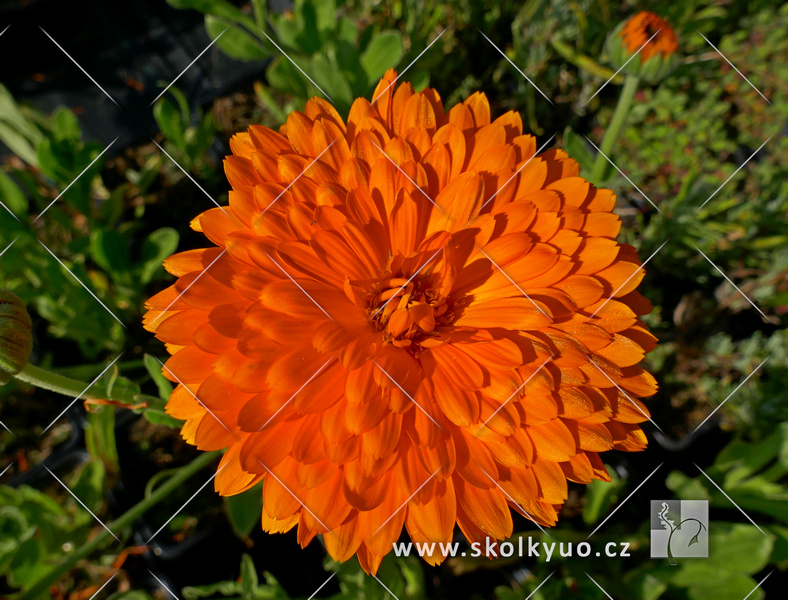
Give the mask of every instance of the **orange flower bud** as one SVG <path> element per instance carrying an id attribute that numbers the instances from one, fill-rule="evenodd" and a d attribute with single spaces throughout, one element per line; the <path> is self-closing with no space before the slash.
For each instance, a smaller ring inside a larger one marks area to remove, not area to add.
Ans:
<path id="1" fill-rule="evenodd" d="M 672 27 L 663 19 L 654 13 L 644 11 L 638 13 L 620 24 L 608 37 L 607 48 L 615 69 L 623 69 L 624 73 L 642 78 L 653 83 L 662 79 L 673 71 L 678 63 L 678 39 Z"/>

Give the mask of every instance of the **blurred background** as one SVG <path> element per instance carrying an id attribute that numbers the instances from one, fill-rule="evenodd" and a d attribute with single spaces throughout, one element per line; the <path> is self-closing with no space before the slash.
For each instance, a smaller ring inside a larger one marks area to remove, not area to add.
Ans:
<path id="1" fill-rule="evenodd" d="M 601 525 L 593 539 L 631 543 L 629 558 L 451 559 L 435 569 L 416 558 L 384 560 L 379 577 L 400 600 L 426 598 L 524 599 L 603 598 L 737 600 L 783 597 L 788 550 L 788 205 L 787 175 L 788 5 L 762 0 L 687 1 L 658 7 L 679 39 L 678 66 L 658 82 L 641 82 L 603 169 L 593 167 L 619 100 L 627 71 L 617 73 L 604 43 L 618 23 L 653 3 L 598 0 L 533 0 L 492 3 L 474 0 L 319 1 L 140 0 L 136 2 L 1 0 L 0 193 L 0 287 L 20 296 L 34 320 L 33 363 L 81 383 L 99 379 L 115 400 L 107 405 L 71 400 L 14 380 L 0 390 L 0 596 L 68 599 L 109 598 L 309 598 L 335 569 L 318 542 L 301 551 L 294 532 L 272 536 L 259 530 L 260 489 L 222 500 L 207 483 L 214 463 L 193 467 L 198 452 L 181 441 L 177 422 L 161 410 L 170 388 L 159 372 L 165 348 L 140 326 L 144 300 L 172 282 L 160 262 L 174 252 L 206 245 L 187 225 L 197 213 L 227 201 L 228 185 L 221 168 L 231 135 L 254 123 L 276 128 L 309 98 L 325 92 L 345 117 L 354 97 L 369 95 L 387 68 L 396 67 L 416 88 L 435 87 L 448 107 L 480 89 L 490 97 L 493 115 L 516 109 L 540 146 L 564 148 L 581 164 L 581 175 L 618 193 L 617 214 L 625 221 L 620 238 L 649 260 L 640 290 L 655 306 L 645 319 L 661 343 L 644 365 L 660 382 L 660 392 L 646 402 L 662 432 L 646 422 L 649 448 L 641 454 L 604 454 L 613 482 L 572 487 L 553 540 L 580 542 Z M 660 498 L 710 501 L 710 558 L 681 561 L 677 567 L 649 558 L 649 502 Z M 316 598 L 384 599 L 390 592 L 351 561 L 317 593 Z M 107 524 L 149 499 L 181 472 L 184 482 L 109 537 L 90 511 Z M 515 535 L 542 535 L 516 516 Z M 95 547 L 87 556 L 59 566 L 92 540 Z"/>

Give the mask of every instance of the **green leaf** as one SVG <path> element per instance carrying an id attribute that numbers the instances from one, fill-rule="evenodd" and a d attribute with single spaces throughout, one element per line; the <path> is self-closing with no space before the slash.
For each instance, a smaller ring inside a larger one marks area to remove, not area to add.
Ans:
<path id="1" fill-rule="evenodd" d="M 143 360 L 144 366 L 156 385 L 158 389 L 159 396 L 164 400 L 168 400 L 172 392 L 173 388 L 172 383 L 163 375 L 161 363 L 153 356 L 149 354 L 145 354 Z"/>
<path id="2" fill-rule="evenodd" d="M 269 85 L 281 93 L 292 95 L 305 100 L 309 94 L 307 86 L 308 82 L 306 79 L 290 61 L 283 57 L 277 57 L 271 64 L 266 71 L 266 75 Z"/>
<path id="3" fill-rule="evenodd" d="M 210 15 L 206 15 L 205 24 L 209 37 L 216 40 L 216 46 L 231 58 L 243 61 L 258 61 L 267 58 L 269 54 L 257 38 L 241 27 L 233 25 L 227 21 Z"/>
<path id="4" fill-rule="evenodd" d="M 656 567 L 653 565 L 649 564 L 646 566 L 641 566 L 626 573 L 624 580 L 628 590 L 632 593 L 635 600 L 656 600 L 667 590 L 668 586 L 666 582 L 673 573 L 670 567 Z"/>
<path id="5" fill-rule="evenodd" d="M 224 581 L 211 584 L 199 586 L 189 586 L 182 589 L 183 598 L 186 600 L 197 600 L 201 598 L 208 598 L 220 594 L 223 596 L 237 596 L 241 591 L 241 584 L 233 581 Z"/>
<path id="6" fill-rule="evenodd" d="M 183 425 L 183 421 L 177 419 L 163 411 L 158 409 L 149 408 L 144 411 L 143 415 L 151 424 L 165 426 L 174 429 L 180 429 Z"/>
<path id="7" fill-rule="evenodd" d="M 115 435 L 115 409 L 111 406 L 101 406 L 96 410 L 87 414 L 87 427 L 85 433 L 86 444 L 88 452 L 95 458 L 102 462 L 106 471 L 115 477 L 120 473 L 119 461 Z"/>
<path id="8" fill-rule="evenodd" d="M 370 86 L 375 84 L 385 73 L 387 69 L 395 67 L 400 61 L 404 52 L 403 44 L 401 35 L 397 32 L 382 32 L 373 38 L 361 56 L 361 64 L 367 77 L 368 83 Z"/>
<path id="9" fill-rule="evenodd" d="M 37 153 L 36 149 L 43 136 L 41 131 L 32 120 L 28 119 L 5 86 L 0 83 L 0 140 L 7 145 L 11 151 L 32 166 L 38 166 Z"/>
<path id="10" fill-rule="evenodd" d="M 130 269 L 129 252 L 126 237 L 114 229 L 101 230 L 96 228 L 90 235 L 90 250 L 92 259 L 114 279 L 119 279 Z"/>
<path id="11" fill-rule="evenodd" d="M 52 117 L 52 133 L 55 139 L 59 141 L 68 141 L 74 143 L 79 143 L 82 139 L 82 132 L 76 115 L 70 110 L 59 106 L 55 111 Z"/>
<path id="12" fill-rule="evenodd" d="M 429 85 L 430 79 L 430 74 L 428 70 L 416 68 L 406 74 L 405 80 L 410 82 L 417 93 L 423 90 Z"/>
<path id="13" fill-rule="evenodd" d="M 151 281 L 158 271 L 162 268 L 162 264 L 165 259 L 174 253 L 177 248 L 179 239 L 179 234 L 172 228 L 167 227 L 158 229 L 151 233 L 143 244 L 142 253 L 142 265 L 139 276 L 140 283 L 143 285 Z"/>
<path id="14" fill-rule="evenodd" d="M 716 576 L 699 580 L 687 588 L 687 596 L 689 600 L 707 600 L 711 599 L 718 600 L 741 600 L 745 598 L 749 600 L 761 600 L 765 594 L 761 588 L 753 592 L 757 583 L 753 578 L 743 574 L 728 574 L 720 573 Z"/>
<path id="15" fill-rule="evenodd" d="M 100 511 L 104 503 L 104 484 L 106 477 L 106 471 L 102 460 L 96 459 L 91 459 L 85 463 L 67 483 L 69 488 L 76 497 L 91 511 L 95 513 Z"/>
<path id="16" fill-rule="evenodd" d="M 242 556 L 241 567 L 241 591 L 243 600 L 254 600 L 257 596 L 256 592 L 258 587 L 258 579 L 256 569 L 252 559 L 249 555 L 245 554 Z"/>
<path id="17" fill-rule="evenodd" d="M 326 41 L 331 33 L 336 28 L 337 20 L 336 0 L 318 0 L 314 2 L 315 8 L 316 26 L 320 36 L 321 40 Z"/>
<path id="18" fill-rule="evenodd" d="M 297 0 L 294 10 L 298 32 L 296 40 L 298 45 L 297 47 L 303 54 L 312 55 L 320 51 L 323 42 L 318 29 L 316 4 L 319 4 L 322 0 L 315 2 L 312 0 Z"/>
<path id="19" fill-rule="evenodd" d="M 315 54 L 312 59 L 310 68 L 307 71 L 313 79 L 331 99 L 340 112 L 348 110 L 354 98 L 348 79 L 335 64 L 322 54 Z M 323 96 L 319 90 L 316 95 Z"/>
<path id="20" fill-rule="evenodd" d="M 185 125 L 182 119 L 180 112 L 169 98 L 164 97 L 158 100 L 154 105 L 153 114 L 156 121 L 162 134 L 178 148 L 182 148 L 184 141 L 184 133 Z"/>
<path id="21" fill-rule="evenodd" d="M 27 214 L 28 208 L 28 202 L 27 198 L 20 188 L 16 184 L 12 178 L 0 169 L 0 201 L 13 213 L 18 216 L 23 216 Z"/>
<path id="22" fill-rule="evenodd" d="M 691 587 L 703 581 L 712 581 L 720 578 L 720 574 L 754 574 L 764 568 L 768 562 L 774 542 L 774 537 L 770 535 L 765 536 L 754 527 L 748 524 L 711 523 L 709 533 L 709 557 L 703 560 L 679 559 L 679 571 L 672 577 L 671 584 L 683 587 Z M 754 581 L 749 590 L 755 586 Z"/>
<path id="23" fill-rule="evenodd" d="M 256 26 L 263 30 L 267 30 L 267 25 L 266 20 L 268 12 L 267 4 L 267 0 L 251 0 Z"/>
<path id="24" fill-rule="evenodd" d="M 247 537 L 259 522 L 261 517 L 262 503 L 262 482 L 252 488 L 240 494 L 224 497 L 224 503 L 228 518 L 234 530 L 239 537 Z"/>
<path id="25" fill-rule="evenodd" d="M 192 9 L 207 15 L 212 15 L 226 19 L 236 23 L 242 24 L 250 30 L 254 30 L 255 25 L 255 21 L 248 16 L 231 3 L 226 0 L 167 0 L 168 4 L 178 9 Z"/>
<path id="26" fill-rule="evenodd" d="M 593 155 L 583 139 L 568 127 L 564 130 L 563 137 L 563 147 L 570 156 L 578 162 L 582 173 L 586 176 L 590 175 L 595 159 Z"/>
<path id="27" fill-rule="evenodd" d="M 587 525 L 591 525 L 597 522 L 604 512 L 605 514 L 613 503 L 618 494 L 624 486 L 625 481 L 620 479 L 614 471 L 610 469 L 608 471 L 611 476 L 611 482 L 605 482 L 598 480 L 592 481 L 587 487 L 587 499 L 586 504 L 583 509 L 583 520 Z"/>

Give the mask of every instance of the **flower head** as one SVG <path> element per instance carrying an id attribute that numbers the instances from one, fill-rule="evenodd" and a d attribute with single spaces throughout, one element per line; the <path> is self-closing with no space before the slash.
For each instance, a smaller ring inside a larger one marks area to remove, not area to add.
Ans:
<path id="1" fill-rule="evenodd" d="M 677 66 L 679 45 L 676 34 L 668 22 L 652 12 L 642 11 L 629 18 L 618 26 L 608 38 L 608 48 L 615 69 L 624 68 L 627 73 L 634 74 L 653 82 L 661 80 Z M 634 54 L 639 55 L 631 60 Z"/>
<path id="2" fill-rule="evenodd" d="M 446 113 L 435 90 L 416 92 L 389 70 L 371 100 L 356 99 L 346 124 L 328 102 L 313 98 L 276 132 L 256 125 L 233 137 L 225 166 L 230 185 L 229 207 L 207 210 L 192 222 L 215 246 L 174 255 L 164 265 L 179 281 L 149 300 L 145 322 L 172 354 L 163 373 L 179 384 L 167 404 L 168 413 L 184 421 L 182 437 L 204 450 L 226 449 L 215 483 L 221 495 L 237 494 L 264 479 L 262 527 L 272 533 L 296 528 L 302 546 L 323 533 L 329 555 L 342 562 L 356 554 L 365 570 L 374 573 L 405 527 L 414 542 L 449 542 L 456 524 L 470 541 L 511 536 L 513 509 L 544 525 L 552 525 L 567 494 L 567 481 L 609 480 L 599 452 L 644 449 L 647 440 L 638 425 L 648 414 L 637 398 L 655 393 L 656 381 L 637 364 L 656 343 L 638 317 L 651 311 L 649 304 L 635 289 L 643 274 L 633 248 L 615 241 L 620 225 L 611 191 L 597 189 L 578 176 L 578 165 L 559 149 L 536 156 L 536 138 L 522 134 L 521 118 L 512 111 L 492 121 L 486 96 L 478 92 Z M 427 559 L 434 565 L 444 559 L 438 552 Z"/>

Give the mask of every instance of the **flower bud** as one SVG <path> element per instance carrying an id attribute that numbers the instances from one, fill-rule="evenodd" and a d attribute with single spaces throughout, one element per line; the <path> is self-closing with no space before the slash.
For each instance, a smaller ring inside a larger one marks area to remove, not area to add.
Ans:
<path id="1" fill-rule="evenodd" d="M 32 322 L 21 299 L 13 293 L 0 289 L 0 385 L 6 384 L 9 380 L 23 369 L 28 361 L 32 346 Z"/>
<path id="2" fill-rule="evenodd" d="M 623 68 L 623 73 L 639 77 L 651 83 L 656 83 L 672 72 L 678 64 L 679 58 L 677 52 L 679 48 L 677 36 L 669 24 L 663 19 L 654 13 L 643 11 L 622 22 L 610 34 L 607 41 L 607 49 L 613 65 L 616 70 Z"/>

